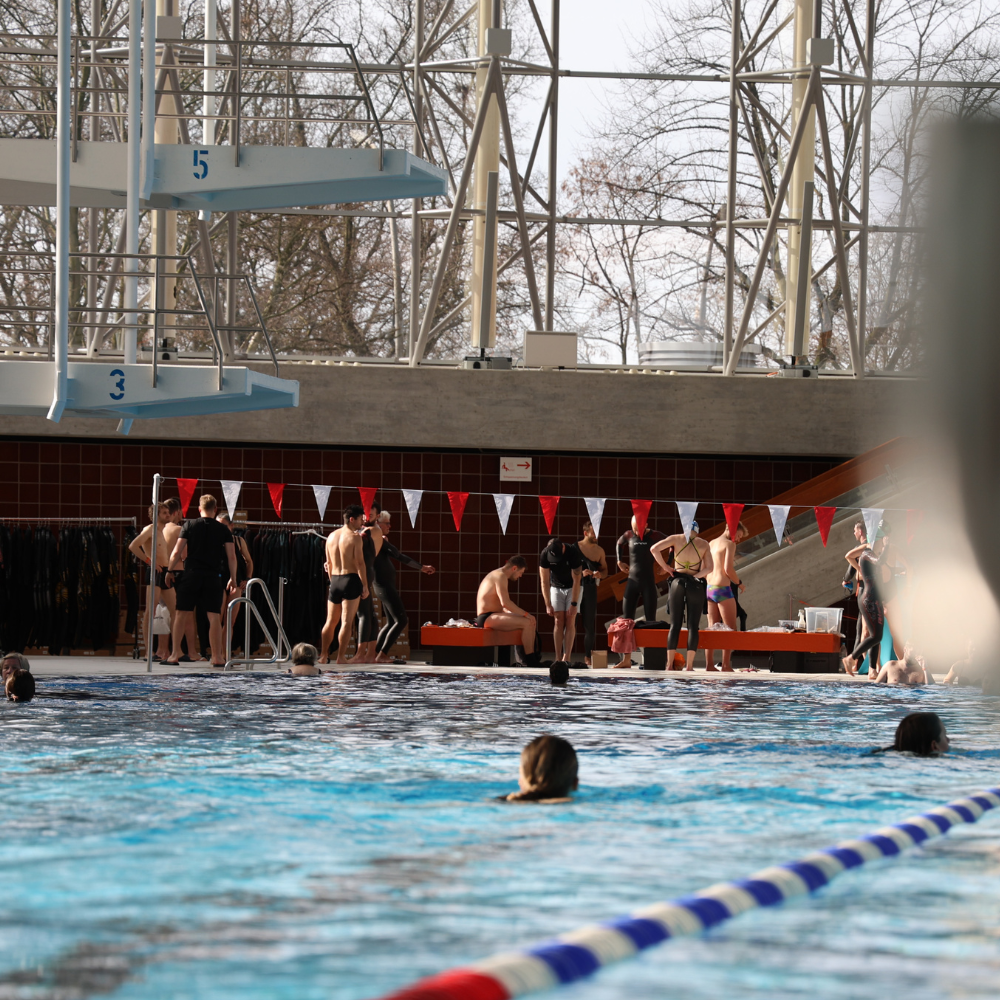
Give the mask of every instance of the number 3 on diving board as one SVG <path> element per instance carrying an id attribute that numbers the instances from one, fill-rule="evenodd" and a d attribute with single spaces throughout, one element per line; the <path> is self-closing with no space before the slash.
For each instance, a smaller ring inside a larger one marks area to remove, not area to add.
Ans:
<path id="1" fill-rule="evenodd" d="M 209 169 L 207 158 L 209 150 L 203 150 L 195 149 L 193 152 L 193 161 L 195 169 L 193 176 L 197 179 L 201 180 L 207 177 Z M 199 174 L 197 168 L 202 168 Z"/>

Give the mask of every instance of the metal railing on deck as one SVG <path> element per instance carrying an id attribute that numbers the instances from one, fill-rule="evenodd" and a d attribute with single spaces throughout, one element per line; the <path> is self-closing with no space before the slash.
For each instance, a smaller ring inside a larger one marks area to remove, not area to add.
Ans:
<path id="1" fill-rule="evenodd" d="M 230 601 L 227 607 L 225 636 L 226 642 L 226 661 L 224 669 L 228 670 L 234 665 L 265 665 L 289 662 L 291 656 L 291 647 L 282 624 L 283 610 L 283 595 L 285 579 L 279 578 L 278 608 L 276 610 L 264 580 L 260 578 L 251 578 L 247 583 L 243 595 Z M 256 659 L 249 656 L 251 629 L 250 613 L 254 615 L 272 651 L 272 657 L 265 659 Z M 245 632 L 242 658 L 233 658 L 232 653 L 232 640 L 234 609 L 241 605 L 245 606 L 244 618 Z M 277 641 L 272 635 L 259 609 L 250 596 L 254 585 L 259 585 L 272 616 L 277 634 Z"/>

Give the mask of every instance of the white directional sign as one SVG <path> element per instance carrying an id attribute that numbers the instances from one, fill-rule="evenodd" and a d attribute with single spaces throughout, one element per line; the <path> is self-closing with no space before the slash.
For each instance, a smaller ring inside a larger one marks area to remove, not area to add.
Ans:
<path id="1" fill-rule="evenodd" d="M 500 457 L 500 482 L 513 481 L 530 482 L 532 478 L 532 459 L 527 457 Z"/>

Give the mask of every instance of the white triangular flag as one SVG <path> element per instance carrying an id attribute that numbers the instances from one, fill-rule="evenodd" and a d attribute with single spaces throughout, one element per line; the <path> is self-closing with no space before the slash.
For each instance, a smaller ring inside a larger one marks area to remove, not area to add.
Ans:
<path id="1" fill-rule="evenodd" d="M 861 512 L 865 523 L 868 545 L 874 544 L 875 538 L 880 520 L 882 520 L 884 509 L 867 508 L 863 508 Z"/>
<path id="2" fill-rule="evenodd" d="M 411 523 L 411 527 L 415 528 L 415 524 L 416 518 L 421 501 L 423 490 L 402 489 L 402 491 Z"/>
<path id="3" fill-rule="evenodd" d="M 678 511 L 686 541 L 690 541 L 691 529 L 699 502 L 689 502 L 675 501 Z"/>
<path id="4" fill-rule="evenodd" d="M 604 498 L 592 498 L 584 497 L 589 518 L 594 530 L 595 536 L 599 536 L 600 528 L 606 501 Z"/>
<path id="5" fill-rule="evenodd" d="M 227 481 L 223 480 L 221 483 L 224 500 L 230 520 L 235 520 L 235 511 L 239 495 L 242 485 L 242 481 Z"/>
<path id="6" fill-rule="evenodd" d="M 320 522 L 324 522 L 325 514 L 328 504 L 332 488 L 328 486 L 318 485 L 312 485 L 314 495 L 319 513 Z"/>
<path id="7" fill-rule="evenodd" d="M 508 494 L 493 494 L 494 499 L 503 534 L 505 535 L 512 507 L 514 495 Z"/>
<path id="8" fill-rule="evenodd" d="M 768 505 L 773 526 L 779 547 L 783 540 L 785 527 L 790 510 L 790 505 Z"/>

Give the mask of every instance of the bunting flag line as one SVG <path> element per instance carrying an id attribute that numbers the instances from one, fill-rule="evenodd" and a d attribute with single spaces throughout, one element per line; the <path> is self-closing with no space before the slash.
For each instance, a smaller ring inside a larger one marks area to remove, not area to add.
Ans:
<path id="1" fill-rule="evenodd" d="M 283 493 L 286 484 L 282 483 L 267 483 L 273 507 L 279 519 L 282 519 L 282 509 Z"/>
<path id="2" fill-rule="evenodd" d="M 584 499 L 589 519 L 591 522 L 595 535 L 599 537 L 601 524 L 606 501 L 604 498 L 593 498 L 585 497 Z"/>
<path id="3" fill-rule="evenodd" d="M 632 499 L 631 504 L 636 523 L 636 533 L 640 539 L 644 536 L 646 529 L 650 510 L 652 505 L 652 500 Z"/>
<path id="4" fill-rule="evenodd" d="M 456 531 L 460 531 L 462 519 L 468 498 L 470 494 L 468 492 L 448 491 L 447 494 L 452 513 Z"/>
<path id="5" fill-rule="evenodd" d="M 327 509 L 332 488 L 328 486 L 318 485 L 312 485 L 312 486 L 321 524 L 325 518 L 325 513 Z"/>
<path id="6" fill-rule="evenodd" d="M 361 504 L 365 512 L 365 518 L 367 520 L 378 488 L 358 487 L 361 500 Z"/>
<path id="7" fill-rule="evenodd" d="M 186 518 L 189 507 L 197 487 L 198 479 L 178 478 L 176 480 L 178 487 L 179 498 L 181 502 L 181 507 L 182 513 Z"/>
<path id="8" fill-rule="evenodd" d="M 768 505 L 769 511 L 779 548 L 783 541 L 786 524 L 790 510 L 790 505 Z"/>
<path id="9" fill-rule="evenodd" d="M 815 515 L 820 536 L 824 547 L 827 546 L 828 539 L 832 524 L 837 508 L 833 507 L 824 507 L 816 506 L 814 510 Z"/>
<path id="10" fill-rule="evenodd" d="M 541 506 L 547 530 L 551 536 L 553 533 L 554 521 L 557 508 L 560 500 L 560 496 L 539 496 L 538 498 Z"/>
<path id="11" fill-rule="evenodd" d="M 405 503 L 409 516 L 412 528 L 415 528 L 415 523 L 424 490 L 402 489 Z"/>
<path id="12" fill-rule="evenodd" d="M 698 502 L 682 501 L 675 501 L 678 512 L 681 522 L 686 541 L 690 541 L 691 531 L 698 505 Z"/>
<path id="13" fill-rule="evenodd" d="M 497 513 L 504 536 L 506 533 L 513 502 L 515 495 L 511 494 L 493 494 Z"/>
<path id="14" fill-rule="evenodd" d="M 883 509 L 879 508 L 862 508 L 861 512 L 865 524 L 867 540 L 870 545 L 874 544 L 879 522 L 881 521 L 883 514 Z"/>
<path id="15" fill-rule="evenodd" d="M 924 511 L 921 509 L 908 509 L 906 513 L 906 541 L 907 545 L 911 544 L 912 540 L 924 517 Z"/>
<path id="16" fill-rule="evenodd" d="M 723 506 L 726 523 L 729 530 L 729 536 L 732 541 L 736 541 L 738 533 L 739 522 L 745 505 L 736 503 L 724 503 Z"/>
<path id="17" fill-rule="evenodd" d="M 231 520 L 235 520 L 235 511 L 239 495 L 242 485 L 242 481 L 231 481 L 221 480 L 222 491 L 227 512 Z"/>

